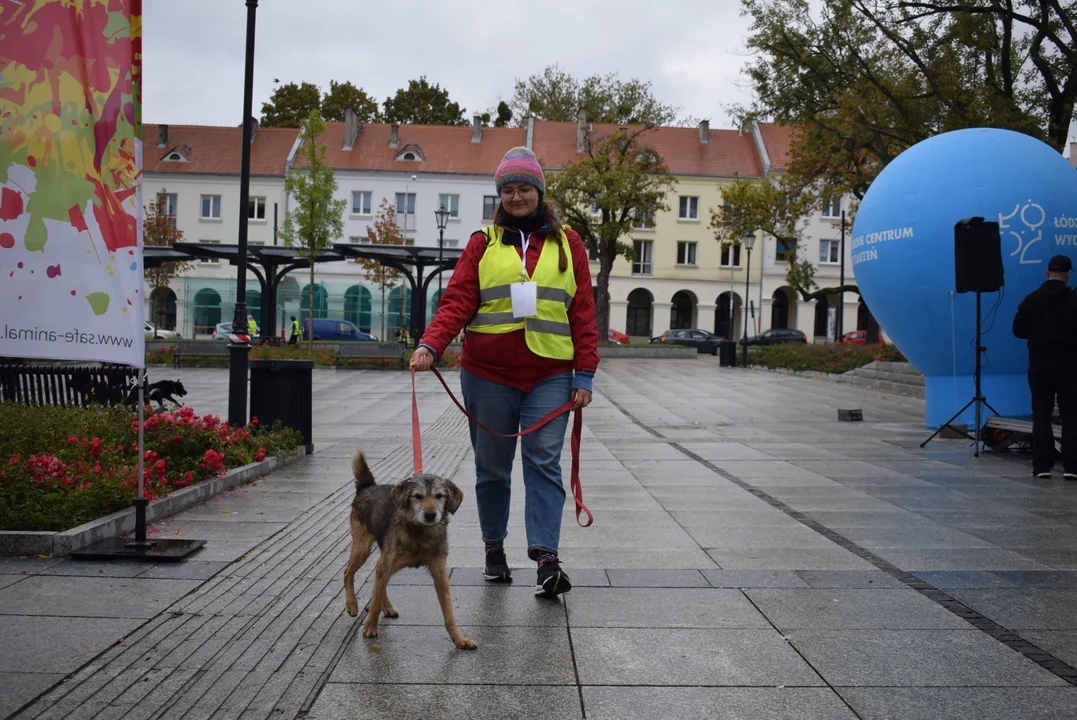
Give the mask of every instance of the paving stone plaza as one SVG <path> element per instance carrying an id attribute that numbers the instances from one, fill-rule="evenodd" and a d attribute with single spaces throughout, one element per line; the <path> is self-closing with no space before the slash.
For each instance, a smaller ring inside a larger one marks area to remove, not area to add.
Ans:
<path id="1" fill-rule="evenodd" d="M 454 479 L 466 496 L 450 528 L 452 596 L 457 622 L 480 649 L 458 652 L 445 634 L 432 583 L 422 571 L 403 571 L 389 588 L 400 618 L 382 620 L 377 640 L 363 639 L 359 619 L 345 615 L 342 578 L 348 548 L 349 458 L 356 446 L 365 449 L 380 483 L 404 478 L 411 468 L 409 377 L 393 371 L 315 371 L 314 379 L 315 453 L 248 486 L 229 492 L 156 526 L 161 536 L 205 538 L 207 546 L 184 563 L 155 565 L 30 558 L 0 558 L 0 718 L 370 718 L 711 718 L 1055 720 L 1077 717 L 1077 483 L 1034 480 L 1025 461 L 973 455 L 967 441 L 933 440 L 924 450 L 923 400 L 835 382 L 719 367 L 714 357 L 690 360 L 607 360 L 599 367 L 594 404 L 585 411 L 582 478 L 594 526 L 581 530 L 567 504 L 560 552 L 575 587 L 558 602 L 533 598 L 534 568 L 526 559 L 519 476 L 507 548 L 516 584 L 490 587 L 481 580 L 483 553 L 472 490 L 474 474 L 466 421 L 431 375 L 419 378 L 425 469 Z M 158 379 L 182 378 L 196 412 L 227 415 L 227 371 L 221 369 L 153 370 Z M 361 605 L 369 599 L 374 558 L 356 576 Z M 863 408 L 864 422 L 838 422 L 838 408 Z"/>

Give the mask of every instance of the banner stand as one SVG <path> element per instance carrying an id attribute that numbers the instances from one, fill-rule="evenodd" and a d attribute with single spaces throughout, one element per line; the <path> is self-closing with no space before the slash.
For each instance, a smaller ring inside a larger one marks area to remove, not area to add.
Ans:
<path id="1" fill-rule="evenodd" d="M 146 509 L 149 503 L 144 494 L 144 422 L 145 404 L 144 391 L 147 380 L 147 371 L 143 367 L 139 373 L 138 390 L 138 487 L 137 496 L 133 503 L 136 515 L 135 539 L 119 537 L 102 540 L 71 552 L 70 557 L 74 559 L 91 560 L 135 559 L 157 562 L 180 561 L 206 544 L 206 540 L 170 538 L 151 540 L 147 538 Z"/>

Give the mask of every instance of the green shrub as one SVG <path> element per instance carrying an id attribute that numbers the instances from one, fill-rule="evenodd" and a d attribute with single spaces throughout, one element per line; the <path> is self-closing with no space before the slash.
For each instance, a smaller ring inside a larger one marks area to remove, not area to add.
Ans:
<path id="1" fill-rule="evenodd" d="M 904 358 L 894 345 L 890 344 L 880 346 L 874 345 L 782 343 L 782 344 L 750 348 L 749 364 L 775 369 L 806 370 L 827 373 L 843 373 L 868 364 L 876 360 L 904 362 Z"/>
<path id="2" fill-rule="evenodd" d="M 0 406 L 0 460 L 0 504 L 0 530 L 62 531 L 130 506 L 136 496 L 138 481 L 137 416 L 127 408 L 28 407 L 4 402 Z M 254 420 L 244 428 L 235 428 L 210 415 L 198 416 L 188 407 L 170 413 L 148 414 L 144 424 L 144 495 L 152 502 L 177 489 L 223 474 L 226 470 L 274 455 L 293 456 L 301 440 L 300 433 L 277 424 L 267 429 Z"/>

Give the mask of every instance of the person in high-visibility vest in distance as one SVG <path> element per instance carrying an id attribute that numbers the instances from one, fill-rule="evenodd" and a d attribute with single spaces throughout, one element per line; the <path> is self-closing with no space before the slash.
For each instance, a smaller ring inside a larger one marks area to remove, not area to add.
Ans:
<path id="1" fill-rule="evenodd" d="M 248 315 L 247 317 L 248 333 L 249 337 L 253 338 L 257 333 L 257 324 L 252 315 Z"/>
<path id="2" fill-rule="evenodd" d="M 291 324 L 289 341 L 289 345 L 297 345 L 299 339 L 301 334 L 300 324 L 298 322 L 294 314 L 291 318 Z"/>
<path id="3" fill-rule="evenodd" d="M 560 223 L 554 210 L 544 200 L 545 176 L 532 150 L 520 146 L 507 152 L 494 175 L 500 202 L 491 225 L 473 234 L 456 266 L 435 315 L 412 356 L 411 368 L 427 371 L 465 326 L 460 385 L 468 412 L 499 433 L 511 434 L 529 426 L 571 399 L 577 409 L 591 403 L 593 378 L 599 361 L 594 299 L 586 249 L 578 234 Z M 553 597 L 571 589 L 568 575 L 561 567 L 558 551 L 561 520 L 566 494 L 562 481 L 560 461 L 569 416 L 567 412 L 521 440 L 528 558 L 538 563 L 535 595 Z M 471 423 L 470 432 L 476 464 L 476 500 L 486 555 L 484 578 L 491 582 L 511 582 L 504 544 L 508 529 L 512 469 L 517 440 L 498 437 Z"/>

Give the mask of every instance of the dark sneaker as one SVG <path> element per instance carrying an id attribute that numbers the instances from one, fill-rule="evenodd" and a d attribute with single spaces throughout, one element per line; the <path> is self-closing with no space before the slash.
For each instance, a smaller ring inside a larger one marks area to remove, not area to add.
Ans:
<path id="1" fill-rule="evenodd" d="M 1077 481 L 1077 473 L 1069 472 L 1065 472 L 1063 476 L 1065 480 L 1070 481 Z"/>
<path id="2" fill-rule="evenodd" d="M 571 590 L 571 585 L 568 575 L 561 568 L 558 562 L 548 562 L 538 566 L 535 596 L 551 598 Z"/>
<path id="3" fill-rule="evenodd" d="M 484 580 L 489 582 L 508 583 L 512 582 L 511 571 L 507 563 L 506 556 L 503 547 L 499 546 L 491 549 L 486 552 L 486 556 L 484 574 Z"/>
<path id="4" fill-rule="evenodd" d="M 1040 479 L 1050 479 L 1052 474 L 1048 471 L 1043 471 L 1041 472 L 1034 472 L 1033 474 L 1035 478 Z"/>

